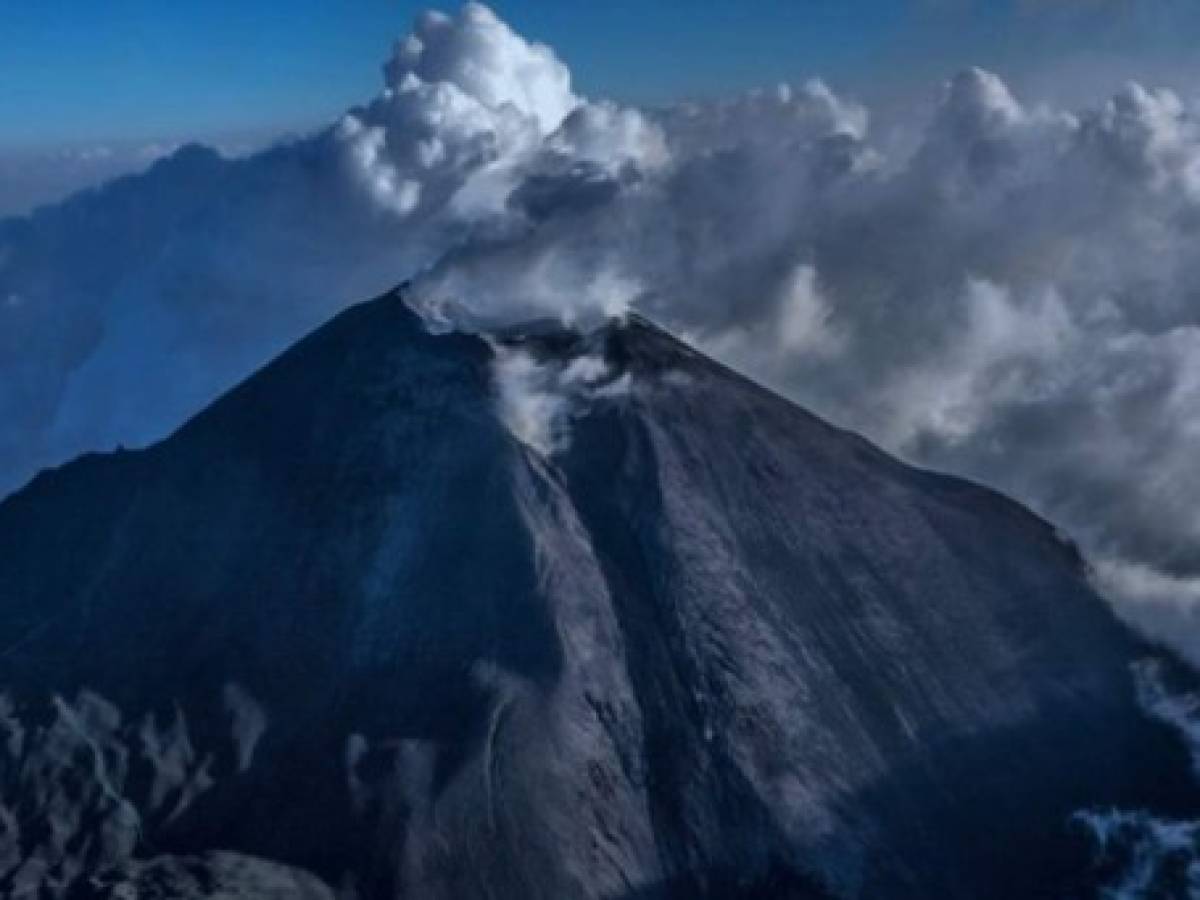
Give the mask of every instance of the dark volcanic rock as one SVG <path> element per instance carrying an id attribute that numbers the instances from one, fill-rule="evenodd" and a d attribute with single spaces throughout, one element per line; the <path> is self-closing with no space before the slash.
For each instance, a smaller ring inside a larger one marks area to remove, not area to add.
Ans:
<path id="1" fill-rule="evenodd" d="M 154 448 L 87 457 L 45 474 L 0 506 L 0 891 L 15 896 L 232 896 L 482 898 L 987 898 L 1091 896 L 1092 862 L 1075 810 L 1118 807 L 1185 817 L 1200 808 L 1186 747 L 1168 726 L 1140 709 L 1130 666 L 1153 652 L 1117 622 L 1089 587 L 1078 554 L 1044 522 L 990 490 L 902 465 L 854 435 L 836 430 L 635 319 L 584 337 L 550 327 L 484 337 L 432 334 L 392 295 L 346 311 Z M 523 416 L 549 417 L 553 451 L 531 436 Z"/>

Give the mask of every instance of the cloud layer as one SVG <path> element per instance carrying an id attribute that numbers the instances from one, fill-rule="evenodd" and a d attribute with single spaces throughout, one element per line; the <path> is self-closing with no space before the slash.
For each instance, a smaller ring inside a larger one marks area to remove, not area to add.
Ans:
<path id="1" fill-rule="evenodd" d="M 430 317 L 473 328 L 550 314 L 583 323 L 635 307 L 840 424 L 863 432 L 906 458 L 991 483 L 1030 503 L 1080 538 L 1129 616 L 1170 639 L 1200 599 L 1200 480 L 1193 461 L 1200 436 L 1200 258 L 1193 251 L 1200 222 L 1200 125 L 1178 95 L 1133 84 L 1081 111 L 1022 104 L 994 74 L 969 69 L 940 86 L 933 115 L 915 103 L 904 144 L 870 134 L 868 112 L 817 81 L 707 103 L 643 112 L 577 96 L 568 70 L 549 48 L 522 39 L 483 6 L 470 4 L 456 15 L 425 14 L 392 52 L 380 95 L 320 133 L 239 161 L 187 147 L 146 172 L 25 218 L 0 222 L 0 491 L 84 449 L 153 440 L 340 306 L 416 274 L 417 297 Z M 518 381 L 551 377 L 513 360 L 507 371 Z"/>

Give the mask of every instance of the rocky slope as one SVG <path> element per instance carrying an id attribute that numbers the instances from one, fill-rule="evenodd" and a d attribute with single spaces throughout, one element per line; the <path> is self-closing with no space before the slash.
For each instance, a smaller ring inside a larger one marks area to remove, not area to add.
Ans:
<path id="1" fill-rule="evenodd" d="M 760 897 L 985 898 L 1092 896 L 1099 874 L 1076 810 L 1117 807 L 1185 817 L 1200 808 L 1185 744 L 1165 721 L 1142 711 L 1131 666 L 1157 653 L 1124 628 L 1092 592 L 1076 552 L 1045 522 L 988 489 L 910 468 L 721 367 L 637 318 L 584 335 L 546 326 L 487 336 L 430 333 L 400 297 L 392 294 L 343 313 L 162 442 L 144 451 L 89 456 L 39 477 L 0 506 L 0 892 L 8 896 L 560 898 Z M 1189 680 L 1166 660 L 1163 677 Z"/>

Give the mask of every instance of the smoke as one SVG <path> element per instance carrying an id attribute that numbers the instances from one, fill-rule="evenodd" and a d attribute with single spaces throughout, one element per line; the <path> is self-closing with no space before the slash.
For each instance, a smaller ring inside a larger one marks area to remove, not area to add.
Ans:
<path id="1" fill-rule="evenodd" d="M 1131 85 L 1078 111 L 1021 102 L 995 74 L 968 69 L 937 88 L 933 113 L 923 101 L 900 119 L 905 140 L 871 133 L 869 111 L 816 80 L 701 104 L 638 111 L 575 94 L 568 69 L 549 48 L 523 39 L 483 6 L 468 4 L 455 17 L 427 13 L 393 51 L 379 96 L 317 134 L 237 161 L 191 146 L 145 173 L 0 226 L 0 484 L 14 488 L 36 469 L 90 448 L 151 441 L 341 306 L 414 275 L 414 303 L 432 320 L 479 330 L 548 314 L 583 326 L 635 308 L 839 424 L 861 431 L 907 459 L 988 482 L 1029 503 L 1080 538 L 1124 614 L 1200 659 L 1200 481 L 1193 462 L 1200 428 L 1200 131 L 1196 114 L 1175 92 Z M 564 373 L 545 373 L 535 361 L 501 356 L 497 392 L 502 411 L 541 453 L 559 447 Z"/>
<path id="2" fill-rule="evenodd" d="M 542 456 L 549 456 L 569 447 L 571 419 L 588 411 L 595 402 L 618 398 L 627 395 L 630 385 L 630 374 L 615 375 L 602 356 L 585 353 L 565 361 L 557 359 L 540 360 L 526 349 L 494 342 L 493 372 L 500 418 L 513 436 Z"/>

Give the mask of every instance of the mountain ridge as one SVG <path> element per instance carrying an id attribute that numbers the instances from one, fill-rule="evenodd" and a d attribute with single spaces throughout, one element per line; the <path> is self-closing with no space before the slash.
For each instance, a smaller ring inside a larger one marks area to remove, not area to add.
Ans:
<path id="1" fill-rule="evenodd" d="M 720 366 L 638 317 L 585 334 L 541 327 L 491 336 L 430 333 L 397 292 L 341 313 L 153 447 L 87 458 L 41 476 L 0 504 L 0 679 L 14 733 L 80 735 L 123 761 L 81 813 L 63 785 L 81 778 L 68 753 L 48 785 L 36 763 L 58 743 L 11 754 L 0 767 L 1 801 L 54 825 L 46 838 L 18 829 L 16 861 L 0 884 L 46 886 L 45 869 L 65 871 L 62 897 L 107 869 L 132 873 L 157 852 L 194 860 L 220 850 L 313 873 L 334 891 L 358 897 L 1086 896 L 1095 863 L 1070 814 L 1095 804 L 1194 815 L 1200 800 L 1180 736 L 1141 710 L 1129 665 L 1158 651 L 1127 630 L 1090 588 L 1077 550 L 1034 513 L 982 486 L 912 468 Z M 499 409 L 503 353 L 525 353 L 538 391 L 574 391 L 553 409 L 566 436 L 547 454 L 524 442 Z M 94 821 L 122 839 L 99 841 Z"/>

